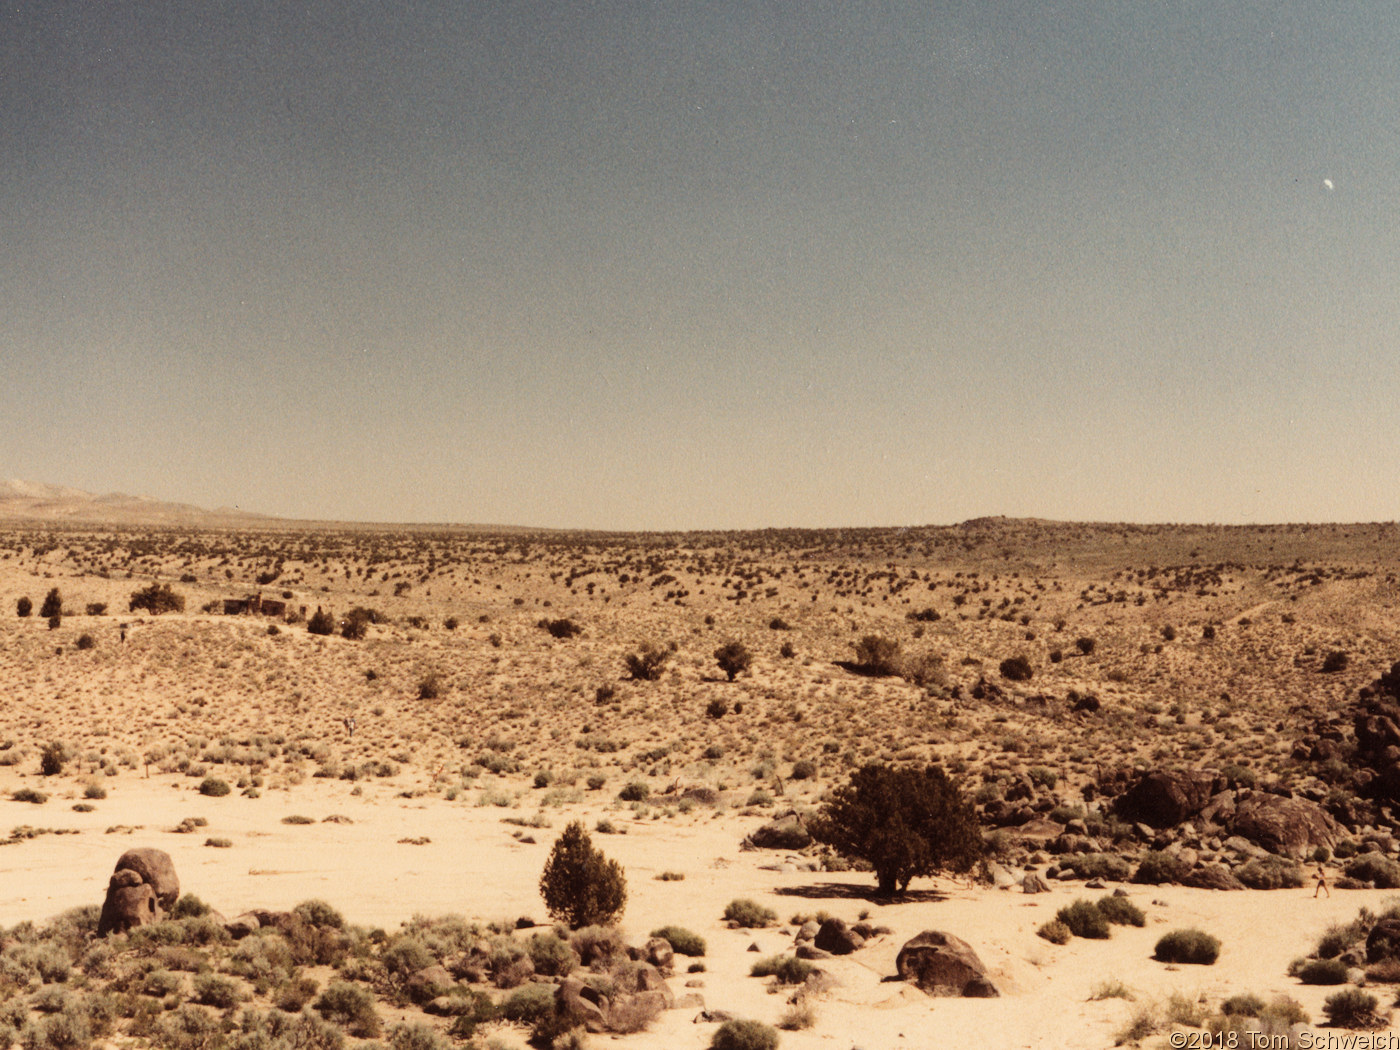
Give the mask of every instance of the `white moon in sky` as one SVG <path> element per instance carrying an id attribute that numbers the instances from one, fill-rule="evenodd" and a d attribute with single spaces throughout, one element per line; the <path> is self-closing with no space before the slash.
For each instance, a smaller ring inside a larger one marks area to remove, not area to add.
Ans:
<path id="1" fill-rule="evenodd" d="M 1333 181 L 1329 178 L 1323 178 L 1323 185 L 1328 191 L 1332 191 L 1334 187 Z"/>

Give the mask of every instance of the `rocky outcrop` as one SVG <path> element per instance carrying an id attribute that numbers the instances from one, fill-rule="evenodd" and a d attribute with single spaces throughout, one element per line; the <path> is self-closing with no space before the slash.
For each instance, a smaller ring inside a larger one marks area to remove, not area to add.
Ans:
<path id="1" fill-rule="evenodd" d="M 1216 794 L 1227 787 L 1226 779 L 1217 772 L 1206 770 L 1155 771 L 1144 775 L 1116 800 L 1115 809 L 1124 819 L 1156 828 L 1172 827 L 1199 814 Z"/>
<path id="2" fill-rule="evenodd" d="M 1387 959 L 1400 958 L 1400 919 L 1392 918 L 1383 918 L 1376 922 L 1368 934 L 1365 947 L 1367 964 L 1374 963 Z"/>
<path id="3" fill-rule="evenodd" d="M 98 936 L 104 936 L 159 922 L 174 905 L 179 896 L 179 884 L 171 858 L 164 851 L 148 848 L 129 850 L 120 857 L 110 880 L 99 921 Z"/>
<path id="4" fill-rule="evenodd" d="M 99 920 L 98 935 L 103 936 L 113 933 L 124 933 L 134 928 L 159 922 L 164 916 L 154 889 L 143 882 L 137 872 L 123 869 L 118 871 L 111 877 Z"/>
<path id="5" fill-rule="evenodd" d="M 1192 870 L 1181 880 L 1183 885 L 1194 888 L 1218 890 L 1245 890 L 1245 886 L 1228 868 L 1219 864 L 1207 864 Z"/>
<path id="6" fill-rule="evenodd" d="M 917 935 L 902 946 L 895 961 L 899 977 L 912 983 L 928 994 L 946 997 L 998 997 L 999 993 L 989 978 L 983 964 L 969 944 L 955 936 L 941 931 L 928 930 Z"/>
<path id="7" fill-rule="evenodd" d="M 115 871 L 130 870 L 136 872 L 144 883 L 152 887 L 161 908 L 168 912 L 172 909 L 180 894 L 180 885 L 171 857 L 165 851 L 152 848 L 138 848 L 123 852 L 115 867 Z"/>
<path id="8" fill-rule="evenodd" d="M 1237 799 L 1233 819 L 1230 826 L 1232 832 L 1274 853 L 1298 858 L 1320 846 L 1334 848 L 1342 836 L 1341 829 L 1331 815 L 1318 804 L 1301 798 L 1288 798 L 1264 792 L 1242 793 Z"/>
<path id="9" fill-rule="evenodd" d="M 816 948 L 834 955 L 848 955 L 864 946 L 866 940 L 863 936 L 847 926 L 845 922 L 838 918 L 830 918 L 822 922 L 812 942 Z"/>

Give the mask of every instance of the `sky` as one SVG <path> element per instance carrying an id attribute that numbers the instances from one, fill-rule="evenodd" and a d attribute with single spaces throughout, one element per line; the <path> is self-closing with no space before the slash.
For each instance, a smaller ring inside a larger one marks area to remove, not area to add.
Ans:
<path id="1" fill-rule="evenodd" d="M 3 0 L 0 28 L 0 476 L 301 518 L 639 530 L 942 524 L 992 514 L 1088 521 L 1261 523 L 1400 519 L 1400 6 L 1379 2 L 929 2 L 378 2 Z"/>

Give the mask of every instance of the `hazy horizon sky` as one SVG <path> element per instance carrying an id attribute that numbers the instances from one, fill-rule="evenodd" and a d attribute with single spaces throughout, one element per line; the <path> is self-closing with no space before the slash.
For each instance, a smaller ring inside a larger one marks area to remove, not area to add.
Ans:
<path id="1" fill-rule="evenodd" d="M 1205 522 L 1364 521 L 1400 519 L 1400 117 L 1400 8 L 1384 3 L 876 3 L 232 2 L 56 0 L 0 10 L 0 475 L 301 518 L 640 529 L 935 524 L 994 514 L 1080 520 Z"/>

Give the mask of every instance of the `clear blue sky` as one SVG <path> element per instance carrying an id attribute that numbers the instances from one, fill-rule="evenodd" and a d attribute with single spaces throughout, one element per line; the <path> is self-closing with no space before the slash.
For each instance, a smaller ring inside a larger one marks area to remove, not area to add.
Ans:
<path id="1" fill-rule="evenodd" d="M 1400 518 L 1400 8 L 1383 2 L 938 3 L 218 2 L 55 0 L 5 4 L 0 30 L 0 475 L 299 517 L 630 528 L 947 523 L 989 513 L 1089 520 L 1252 522 Z"/>

